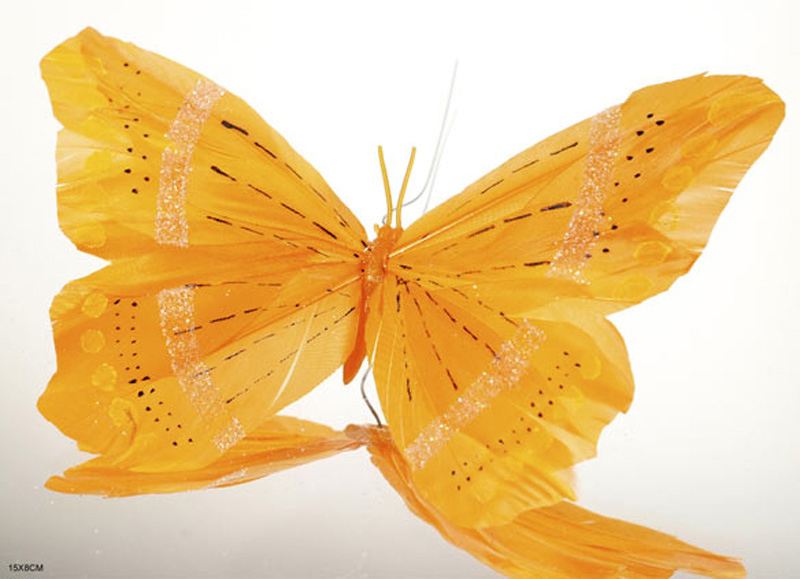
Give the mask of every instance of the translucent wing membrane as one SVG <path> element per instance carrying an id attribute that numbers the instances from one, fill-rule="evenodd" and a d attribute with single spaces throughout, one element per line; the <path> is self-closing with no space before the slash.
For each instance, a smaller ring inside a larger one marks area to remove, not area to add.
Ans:
<path id="1" fill-rule="evenodd" d="M 65 127 L 58 137 L 59 219 L 65 232 L 80 249 L 109 258 L 153 251 L 160 245 L 186 246 L 243 243 L 286 238 L 308 250 L 348 256 L 361 249 L 366 238 L 363 228 L 314 169 L 244 102 L 198 74 L 164 58 L 87 29 L 47 54 L 41 64 L 55 113 Z"/>
<path id="2" fill-rule="evenodd" d="M 402 497 L 411 511 L 436 528 L 446 540 L 463 549 L 505 576 L 553 579 L 571 579 L 577 577 L 615 578 L 620 577 L 671 577 L 677 570 L 712 577 L 745 577 L 745 570 L 738 561 L 702 550 L 666 534 L 633 524 L 596 514 L 567 502 L 560 502 L 551 506 L 525 511 L 507 524 L 477 529 L 459 526 L 443 513 L 437 501 L 431 500 L 417 487 L 410 467 L 386 430 L 372 427 L 348 427 L 348 433 L 367 441 L 373 462 Z"/>
<path id="3" fill-rule="evenodd" d="M 756 78 L 700 76 L 639 90 L 625 104 L 611 108 L 525 151 L 419 220 L 403 233 L 390 255 L 382 306 L 382 321 L 370 323 L 377 387 L 392 435 L 410 463 L 417 488 L 457 525 L 478 526 L 507 522 L 527 508 L 550 504 L 570 495 L 565 468 L 592 455 L 600 429 L 629 404 L 633 389 L 624 346 L 614 328 L 601 317 L 664 290 L 695 261 L 734 186 L 768 143 L 784 115 L 782 101 Z"/>
<path id="4" fill-rule="evenodd" d="M 98 457 L 66 471 L 63 476 L 52 476 L 46 484 L 47 488 L 60 492 L 78 494 L 94 494 L 115 497 L 144 494 L 177 492 L 230 486 L 245 483 L 287 469 L 360 447 L 361 443 L 340 432 L 319 424 L 290 417 L 278 416 L 269 419 L 232 447 L 219 459 L 198 469 L 164 473 L 138 472 L 118 467 L 104 457 Z"/>

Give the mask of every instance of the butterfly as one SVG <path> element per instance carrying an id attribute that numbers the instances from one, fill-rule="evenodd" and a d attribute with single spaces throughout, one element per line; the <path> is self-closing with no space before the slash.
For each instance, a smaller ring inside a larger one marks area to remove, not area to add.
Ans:
<path id="1" fill-rule="evenodd" d="M 625 568 L 643 576 L 668 576 L 677 569 L 719 576 L 741 576 L 740 563 L 693 547 L 661 533 L 591 513 L 574 505 L 570 467 L 594 455 L 601 429 L 630 405 L 634 385 L 623 340 L 606 317 L 665 290 L 696 261 L 736 184 L 769 143 L 783 118 L 783 102 L 758 79 L 742 76 L 699 76 L 652 86 L 520 153 L 404 229 L 401 221 L 405 184 L 395 207 L 386 181 L 387 219 L 374 240 L 310 164 L 240 99 L 202 76 L 164 58 L 87 29 L 48 53 L 41 65 L 56 117 L 64 127 L 58 137 L 58 209 L 61 228 L 79 249 L 110 261 L 105 268 L 65 286 L 50 308 L 59 367 L 39 401 L 40 412 L 84 450 L 99 456 L 47 481 L 51 490 L 116 496 L 226 486 L 362 446 L 411 509 L 450 540 L 503 573 L 528 577 L 613 576 Z M 340 368 L 347 383 L 369 361 L 387 426 L 352 426 L 343 431 L 276 414 Z"/>

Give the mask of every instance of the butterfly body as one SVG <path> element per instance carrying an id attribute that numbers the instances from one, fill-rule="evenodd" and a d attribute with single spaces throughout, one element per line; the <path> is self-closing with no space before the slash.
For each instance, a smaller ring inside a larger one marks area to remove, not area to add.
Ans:
<path id="1" fill-rule="evenodd" d="M 368 247 L 364 249 L 364 257 L 362 258 L 360 271 L 361 279 L 361 297 L 359 308 L 358 328 L 354 348 L 344 364 L 343 377 L 345 384 L 351 382 L 367 354 L 367 346 L 365 342 L 365 329 L 367 319 L 370 315 L 372 299 L 376 291 L 381 288 L 389 268 L 389 257 L 399 238 L 402 233 L 402 228 L 386 224 L 377 229 L 377 237 L 368 243 Z M 375 312 L 378 317 L 381 312 Z"/>
<path id="2" fill-rule="evenodd" d="M 783 102 L 759 80 L 744 76 L 697 76 L 640 89 L 629 98 L 527 149 L 404 229 L 400 226 L 401 194 L 394 228 L 388 187 L 388 221 L 369 243 L 362 225 L 307 161 L 240 99 L 196 73 L 163 58 L 87 29 L 47 54 L 41 65 L 62 130 L 58 150 L 60 224 L 79 248 L 111 261 L 105 269 L 65 286 L 51 310 L 59 366 L 38 406 L 46 417 L 98 458 L 47 484 L 67 492 L 109 492 L 101 477 L 114 485 L 113 494 L 174 491 L 218 480 L 231 485 L 254 477 L 231 469 L 253 461 L 299 464 L 307 447 L 323 455 L 355 447 L 341 434 L 313 428 L 318 437 L 295 439 L 287 434 L 301 428 L 274 415 L 344 365 L 344 382 L 351 381 L 366 357 L 370 360 L 388 430 L 373 433 L 373 455 L 415 512 L 471 545 L 487 540 L 483 530 L 504 527 L 502 542 L 514 541 L 521 516 L 534 528 L 540 511 L 572 499 L 571 466 L 594 455 L 601 430 L 632 402 L 633 382 L 624 341 L 606 316 L 664 291 L 695 262 L 734 187 L 767 146 L 783 117 Z M 288 446 L 261 456 L 255 449 L 277 429 Z M 551 512 L 556 519 L 581 516 L 560 506 Z M 738 564 L 726 562 L 732 577 L 740 573 Z M 526 557 L 524 544 L 511 558 Z"/>

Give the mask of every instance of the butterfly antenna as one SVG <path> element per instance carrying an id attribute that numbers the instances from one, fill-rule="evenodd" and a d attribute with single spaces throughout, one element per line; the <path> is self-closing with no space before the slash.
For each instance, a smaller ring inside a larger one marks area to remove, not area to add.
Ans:
<path id="1" fill-rule="evenodd" d="M 401 215 L 403 206 L 403 202 L 414 161 L 416 152 L 416 147 L 412 147 L 411 153 L 409 161 L 402 185 L 398 200 L 398 203 L 396 213 L 396 227 L 401 229 Z"/>
<path id="2" fill-rule="evenodd" d="M 458 67 L 458 60 L 454 64 L 445 108 L 441 123 L 437 142 L 428 172 L 424 183 L 418 194 L 404 204 L 404 206 L 408 206 L 420 199 L 427 191 L 428 195 L 423 213 L 426 212 L 431 198 L 436 171 L 443 152 L 444 146 L 448 131 L 446 128 L 450 126 L 448 122 L 457 73 Z"/>
<path id="3" fill-rule="evenodd" d="M 392 215 L 393 211 L 393 207 L 390 187 L 386 168 L 383 153 L 382 146 L 378 146 L 378 152 L 385 192 L 387 208 L 387 214 L 388 218 Z"/>
<path id="4" fill-rule="evenodd" d="M 382 423 L 376 411 L 370 402 L 366 394 L 365 390 L 365 386 L 367 378 L 371 370 L 372 366 L 372 362 L 370 362 L 369 365 L 363 374 L 361 380 L 361 384 L 360 388 L 361 394 L 363 399 L 376 421 L 378 426 L 382 428 Z"/>

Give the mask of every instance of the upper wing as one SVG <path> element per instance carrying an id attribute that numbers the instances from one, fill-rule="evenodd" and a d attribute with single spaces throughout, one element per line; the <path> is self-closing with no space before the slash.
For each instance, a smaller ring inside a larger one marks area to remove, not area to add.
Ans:
<path id="1" fill-rule="evenodd" d="M 268 239 L 288 240 L 307 249 L 349 256 L 362 248 L 366 238 L 363 227 L 326 184 L 319 174 L 243 101 L 202 76 L 171 61 L 88 28 L 57 47 L 41 61 L 42 75 L 49 89 L 55 115 L 64 126 L 57 143 L 59 220 L 64 231 L 80 249 L 107 258 L 146 253 L 163 246 L 190 246 L 258 242 Z"/>
<path id="2" fill-rule="evenodd" d="M 522 153 L 406 229 L 390 256 L 384 294 L 375 296 L 372 311 L 382 310 L 382 318 L 367 321 L 378 392 L 394 439 L 412 465 L 414 484 L 455 524 L 482 527 L 507 522 L 527 508 L 549 504 L 571 495 L 565 469 L 592 454 L 601 428 L 630 403 L 633 387 L 623 340 L 602 316 L 664 290 L 693 264 L 734 185 L 769 142 L 783 115 L 782 101 L 759 81 L 745 77 L 697 77 L 639 90 L 629 100 L 571 128 Z"/>
<path id="3" fill-rule="evenodd" d="M 391 257 L 407 273 L 467 288 L 478 283 L 485 298 L 516 311 L 526 311 L 537 304 L 570 297 L 591 298 L 596 310 L 606 313 L 631 305 L 667 289 L 675 279 L 687 271 L 701 251 L 718 216 L 740 179 L 769 143 L 783 117 L 784 103 L 758 79 L 740 76 L 697 76 L 636 91 L 624 104 L 609 109 L 562 132 L 521 153 L 418 220 L 401 237 Z"/>
<path id="4" fill-rule="evenodd" d="M 365 243 L 363 228 L 310 166 L 283 139 L 239 99 L 199 75 L 161 57 L 86 29 L 48 54 L 41 64 L 57 118 L 65 125 L 58 138 L 59 214 L 62 227 L 79 248 L 113 260 L 107 268 L 65 287 L 51 309 L 59 368 L 38 404 L 43 414 L 88 451 L 104 454 L 115 467 L 144 471 L 196 469 L 210 463 L 276 411 L 306 393 L 341 365 L 353 347 L 360 294 L 360 253 Z"/>

